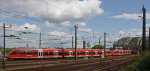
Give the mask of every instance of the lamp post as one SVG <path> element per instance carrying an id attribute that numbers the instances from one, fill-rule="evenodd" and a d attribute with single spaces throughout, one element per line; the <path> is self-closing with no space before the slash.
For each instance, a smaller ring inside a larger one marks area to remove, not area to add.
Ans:
<path id="1" fill-rule="evenodd" d="M 104 34 L 104 59 L 106 55 L 106 50 L 105 52 L 106 48 L 106 31 Z"/>
<path id="2" fill-rule="evenodd" d="M 40 31 L 39 42 L 39 49 L 41 49 L 41 33 Z"/>
<path id="3" fill-rule="evenodd" d="M 11 28 L 11 24 L 9 27 L 6 27 L 5 23 L 3 23 L 3 32 L 4 30 L 3 35 L 3 40 L 4 38 L 3 42 L 4 40 L 3 45 L 3 51 L 4 49 L 3 55 L 2 68 L 5 69 L 5 55 L 6 57 L 5 52 L 6 54 L 5 45 L 5 33 L 6 35 L 5 30 L 7 28 Z"/>
<path id="4" fill-rule="evenodd" d="M 143 13 L 143 24 L 142 37 L 142 51 L 145 51 L 145 47 L 146 39 L 146 10 L 144 6 L 143 7 L 142 9 Z"/>
<path id="5" fill-rule="evenodd" d="M 142 51 L 145 51 L 145 47 L 146 43 L 145 45 L 146 41 L 146 10 L 144 6 L 143 6 L 142 10 L 143 12 L 143 16 L 139 16 L 137 17 L 141 17 L 143 20 L 142 33 Z"/>
<path id="6" fill-rule="evenodd" d="M 75 60 L 77 60 L 77 28 L 79 27 L 75 26 Z"/>

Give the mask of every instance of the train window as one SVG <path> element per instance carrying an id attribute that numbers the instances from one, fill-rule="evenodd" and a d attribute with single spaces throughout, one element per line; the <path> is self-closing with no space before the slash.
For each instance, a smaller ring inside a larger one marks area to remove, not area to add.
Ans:
<path id="1" fill-rule="evenodd" d="M 89 54 L 92 54 L 92 52 L 89 52 Z"/>
<path id="2" fill-rule="evenodd" d="M 73 55 L 73 52 L 69 52 L 69 55 Z"/>
<path id="3" fill-rule="evenodd" d="M 99 52 L 95 52 L 95 55 L 99 54 L 97 53 Z"/>
<path id="4" fill-rule="evenodd" d="M 38 54 L 38 50 L 32 50 L 32 54 Z"/>
<path id="5" fill-rule="evenodd" d="M 95 52 L 92 52 L 92 54 L 95 54 Z"/>
<path id="6" fill-rule="evenodd" d="M 16 51 L 14 51 L 10 54 L 16 54 Z"/>
<path id="7" fill-rule="evenodd" d="M 27 52 L 23 51 L 18 50 L 14 51 L 10 54 L 25 54 Z"/>
<path id="8" fill-rule="evenodd" d="M 62 52 L 58 52 L 58 55 L 62 55 Z"/>
<path id="9" fill-rule="evenodd" d="M 36 50 L 26 50 L 22 51 L 24 50 L 19 51 L 21 50 L 17 50 L 11 53 L 12 54 L 37 54 L 39 52 Z"/>
<path id="10" fill-rule="evenodd" d="M 32 51 L 27 51 L 27 54 L 32 54 Z"/>
<path id="11" fill-rule="evenodd" d="M 58 55 L 58 52 L 53 52 L 53 55 L 56 56 Z"/>
<path id="12" fill-rule="evenodd" d="M 98 52 L 98 54 L 101 54 L 103 52 Z"/>
<path id="13" fill-rule="evenodd" d="M 53 55 L 53 52 L 49 52 L 49 55 Z"/>
<path id="14" fill-rule="evenodd" d="M 38 54 L 38 51 L 36 50 L 27 50 L 27 54 Z"/>
<path id="15" fill-rule="evenodd" d="M 89 53 L 90 52 L 85 52 L 85 55 L 88 55 Z"/>
<path id="16" fill-rule="evenodd" d="M 73 52 L 73 55 L 75 55 L 75 52 Z M 78 56 L 78 51 L 77 54 Z"/>
<path id="17" fill-rule="evenodd" d="M 65 56 L 66 55 L 70 54 L 68 52 L 64 52 Z"/>
<path id="18" fill-rule="evenodd" d="M 80 53 L 83 55 L 86 53 L 82 52 Z"/>
<path id="19" fill-rule="evenodd" d="M 47 52 L 43 52 L 43 55 L 49 55 L 49 53 Z"/>
<path id="20" fill-rule="evenodd" d="M 80 52 L 77 52 L 78 55 L 80 55 Z"/>

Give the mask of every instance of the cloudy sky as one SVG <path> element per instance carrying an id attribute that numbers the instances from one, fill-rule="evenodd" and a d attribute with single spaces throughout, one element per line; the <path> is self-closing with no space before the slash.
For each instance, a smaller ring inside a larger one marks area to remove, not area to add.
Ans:
<path id="1" fill-rule="evenodd" d="M 32 47 L 38 47 L 39 39 L 39 34 L 41 31 L 42 35 L 42 47 L 67 47 L 67 48 L 71 47 L 71 36 L 74 35 L 74 26 L 77 25 L 78 27 L 78 46 L 82 48 L 82 41 L 85 40 L 93 45 L 98 43 L 98 38 L 101 37 L 101 41 L 103 41 L 103 34 L 105 31 L 108 35 L 107 36 L 107 41 L 111 43 L 111 44 L 108 43 L 108 46 L 112 44 L 114 42 L 118 39 L 122 37 L 131 36 L 131 37 L 136 36 L 141 36 L 142 19 L 137 16 L 142 16 L 142 6 L 144 3 L 146 10 L 147 8 L 147 30 L 148 30 L 150 22 L 150 1 L 148 0 L 0 0 L 0 26 L 3 26 L 3 22 L 4 23 L 8 24 L 6 26 L 12 25 L 11 28 L 7 28 L 6 34 L 12 37 L 7 37 L 7 42 L 9 48 L 10 46 L 17 47 L 24 47 L 28 44 Z M 2 34 L 3 30 L 1 27 L 0 31 L 1 39 L 0 43 L 2 46 L 3 42 L 3 38 Z M 15 35 L 15 37 L 13 36 L 11 35 Z"/>

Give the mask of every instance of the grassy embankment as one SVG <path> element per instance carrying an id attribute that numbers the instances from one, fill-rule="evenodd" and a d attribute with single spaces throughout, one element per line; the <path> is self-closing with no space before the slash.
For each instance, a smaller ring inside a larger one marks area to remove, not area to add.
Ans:
<path id="1" fill-rule="evenodd" d="M 146 51 L 148 52 L 145 52 L 138 56 L 135 56 L 132 61 L 132 64 L 127 66 L 124 70 L 121 71 L 150 71 L 150 52 Z"/>

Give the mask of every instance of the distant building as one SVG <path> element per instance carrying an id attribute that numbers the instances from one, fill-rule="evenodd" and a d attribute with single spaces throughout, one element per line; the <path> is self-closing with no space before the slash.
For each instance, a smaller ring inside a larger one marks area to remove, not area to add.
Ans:
<path id="1" fill-rule="evenodd" d="M 86 49 L 86 41 L 83 41 L 83 49 Z"/>
<path id="2" fill-rule="evenodd" d="M 118 40 L 119 41 L 114 42 L 113 47 L 113 49 L 131 49 L 132 50 L 141 51 L 142 47 L 141 49 L 142 45 L 142 38 L 140 37 L 124 37 Z M 146 37 L 146 50 L 149 50 L 150 48 L 148 47 L 149 43 L 149 37 Z"/>
<path id="3" fill-rule="evenodd" d="M 142 40 L 142 38 L 140 37 L 124 37 L 120 39 L 113 44 L 113 48 L 116 49 L 129 49 L 138 51 L 141 50 Z M 146 37 L 146 49 L 148 49 L 148 45 L 149 41 L 148 43 L 148 37 Z"/>

